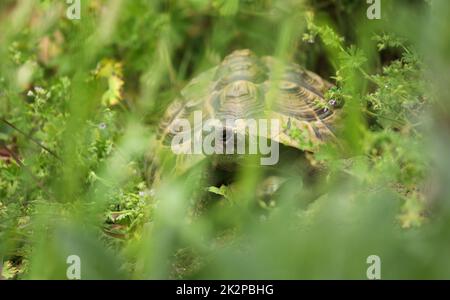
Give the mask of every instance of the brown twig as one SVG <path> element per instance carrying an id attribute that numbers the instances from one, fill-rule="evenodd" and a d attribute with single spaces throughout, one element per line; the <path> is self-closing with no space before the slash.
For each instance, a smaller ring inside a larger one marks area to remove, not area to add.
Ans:
<path id="1" fill-rule="evenodd" d="M 18 165 L 28 173 L 35 182 L 38 187 L 42 189 L 49 197 L 52 197 L 52 194 L 44 185 L 32 172 L 20 159 L 17 155 L 17 154 L 5 147 L 4 149 L 5 149 Z"/>
<path id="2" fill-rule="evenodd" d="M 7 125 L 23 135 L 29 139 L 34 143 L 59 160 L 60 160 L 59 156 L 53 151 L 48 148 L 41 143 L 35 139 L 30 135 L 18 128 L 13 124 L 3 118 L 1 120 Z"/>

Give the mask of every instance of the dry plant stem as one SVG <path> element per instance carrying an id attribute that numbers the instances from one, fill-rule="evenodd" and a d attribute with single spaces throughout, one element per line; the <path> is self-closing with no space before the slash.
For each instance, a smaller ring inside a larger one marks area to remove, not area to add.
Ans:
<path id="1" fill-rule="evenodd" d="M 15 126 L 15 125 L 4 119 L 2 119 L 3 122 L 10 127 L 26 137 L 41 148 L 43 149 L 54 157 L 58 159 L 60 159 L 58 155 L 56 153 L 45 146 L 28 134 L 24 132 Z"/>

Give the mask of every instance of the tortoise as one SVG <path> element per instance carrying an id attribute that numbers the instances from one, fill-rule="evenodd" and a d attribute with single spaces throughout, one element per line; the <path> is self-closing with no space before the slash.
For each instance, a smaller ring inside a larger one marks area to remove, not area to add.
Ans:
<path id="1" fill-rule="evenodd" d="M 259 57 L 248 49 L 233 51 L 217 66 L 202 73 L 189 82 L 180 94 L 168 108 L 160 124 L 158 140 L 162 148 L 184 153 L 176 158 L 177 169 L 183 172 L 190 168 L 194 161 L 198 161 L 208 156 L 203 153 L 187 154 L 191 148 L 196 136 L 204 136 L 203 128 L 196 126 L 186 128 L 182 126 L 187 120 L 192 123 L 195 114 L 201 112 L 202 121 L 213 119 L 217 121 L 214 128 L 223 131 L 222 140 L 216 141 L 215 147 L 223 143 L 222 150 L 229 143 L 231 137 L 236 135 L 244 136 L 248 142 L 249 135 L 248 127 L 238 125 L 237 120 L 260 120 L 264 118 L 268 120 L 279 120 L 280 130 L 275 134 L 265 135 L 258 131 L 256 135 L 290 150 L 279 153 L 283 156 L 293 152 L 297 155 L 316 151 L 320 145 L 329 140 L 335 140 L 335 126 L 341 114 L 342 103 L 335 100 L 326 100 L 324 95 L 333 85 L 316 74 L 294 63 L 285 64 L 276 58 L 268 56 Z M 236 155 L 212 155 L 221 159 L 215 159 L 215 166 L 229 165 L 228 161 L 237 162 Z M 176 136 L 186 133 L 186 139 L 174 147 L 173 141 Z M 292 155 L 285 159 L 288 165 L 293 166 Z M 301 164 L 305 164 L 305 160 L 301 159 Z M 231 139 L 236 144 L 237 139 Z M 270 182 L 274 181 L 272 176 Z"/>

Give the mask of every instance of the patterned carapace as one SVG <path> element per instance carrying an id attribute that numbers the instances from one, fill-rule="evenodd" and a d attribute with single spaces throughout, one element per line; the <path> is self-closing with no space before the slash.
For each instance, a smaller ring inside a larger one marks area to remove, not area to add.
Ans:
<path id="1" fill-rule="evenodd" d="M 258 57 L 248 49 L 235 51 L 229 55 L 217 66 L 195 77 L 182 91 L 180 97 L 169 106 L 160 127 L 160 136 L 164 144 L 170 144 L 171 137 L 180 132 L 179 119 L 185 119 L 192 120 L 194 111 L 201 111 L 204 119 L 218 119 L 225 125 L 225 121 L 254 118 L 279 119 L 283 128 L 280 134 L 271 138 L 277 142 L 304 150 L 310 150 L 328 138 L 334 136 L 332 129 L 341 110 L 335 105 L 336 101 L 325 101 L 324 95 L 333 85 L 312 72 L 307 70 L 296 64 L 286 64 L 273 57 Z M 193 128 L 194 131 L 202 129 Z"/>

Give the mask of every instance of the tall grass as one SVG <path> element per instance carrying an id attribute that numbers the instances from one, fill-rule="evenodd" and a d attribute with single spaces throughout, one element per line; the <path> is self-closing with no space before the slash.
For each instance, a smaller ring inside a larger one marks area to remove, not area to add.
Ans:
<path id="1" fill-rule="evenodd" d="M 450 208 L 448 201 L 450 176 L 449 141 L 450 24 L 446 14 L 450 9 L 449 1 L 382 1 L 382 20 L 367 20 L 365 1 L 285 1 L 191 0 L 187 1 L 137 0 L 83 1 L 80 21 L 67 19 L 65 1 L 43 1 L 10 0 L 0 3 L 0 151 L 0 260 L 3 264 L 2 277 L 10 279 L 65 279 L 68 255 L 79 255 L 83 279 L 225 278 L 230 279 L 365 279 L 368 256 L 377 254 L 381 259 L 383 279 L 450 278 L 450 261 L 448 257 Z M 326 96 L 345 102 L 343 123 L 338 134 L 340 146 L 327 145 L 313 155 L 313 160 L 327 169 L 314 185 L 302 174 L 291 174 L 282 190 L 265 203 L 256 196 L 264 175 L 262 169 L 242 166 L 233 185 L 211 188 L 204 176 L 211 176 L 207 161 L 199 162 L 184 173 L 174 172 L 176 156 L 158 149 L 156 140 L 158 124 L 164 111 L 190 79 L 220 62 L 231 50 L 248 48 L 260 55 L 273 55 L 284 61 L 299 63 L 337 85 Z M 153 186 L 148 166 L 154 161 L 165 161 L 160 184 Z"/>

